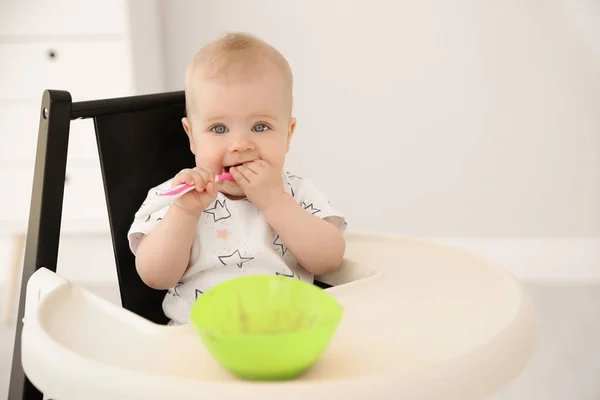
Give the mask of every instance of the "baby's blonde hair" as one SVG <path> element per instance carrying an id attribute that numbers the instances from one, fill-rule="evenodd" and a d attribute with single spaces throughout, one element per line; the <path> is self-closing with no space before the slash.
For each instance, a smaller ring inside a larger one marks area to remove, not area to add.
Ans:
<path id="1" fill-rule="evenodd" d="M 186 105 L 189 105 L 193 84 L 197 78 L 206 79 L 220 78 L 225 76 L 229 78 L 246 79 L 257 75 L 274 66 L 281 74 L 289 91 L 290 107 L 291 108 L 293 85 L 293 76 L 289 63 L 281 53 L 269 44 L 254 36 L 244 33 L 228 33 L 217 40 L 207 45 L 195 54 L 188 66 L 185 77 Z"/>

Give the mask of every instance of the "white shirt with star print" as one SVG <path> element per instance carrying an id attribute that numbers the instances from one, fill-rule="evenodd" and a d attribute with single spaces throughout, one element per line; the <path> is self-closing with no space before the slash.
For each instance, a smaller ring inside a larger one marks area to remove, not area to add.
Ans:
<path id="1" fill-rule="evenodd" d="M 224 281 L 239 276 L 257 274 L 274 274 L 287 276 L 312 283 L 314 276 L 303 268 L 270 226 L 260 211 L 249 200 L 231 200 L 219 192 L 216 199 L 205 211 L 200 218 L 195 238 L 191 251 L 190 265 L 178 284 L 169 290 L 163 302 L 163 309 L 171 324 L 188 324 L 189 310 L 198 296 L 211 287 Z M 285 189 L 306 211 L 322 218 L 327 218 L 343 232 L 347 229 L 344 215 L 334 208 L 324 194 L 309 181 L 285 171 L 282 175 Z M 128 234 L 131 251 L 135 254 L 141 238 L 157 227 L 169 206 L 147 217 L 134 220 Z M 150 190 L 146 201 L 171 187 L 171 179 Z"/>

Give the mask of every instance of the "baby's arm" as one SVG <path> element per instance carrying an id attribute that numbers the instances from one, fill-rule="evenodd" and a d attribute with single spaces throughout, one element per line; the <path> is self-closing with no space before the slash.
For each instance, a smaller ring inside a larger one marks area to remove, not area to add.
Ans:
<path id="1" fill-rule="evenodd" d="M 175 286 L 185 272 L 189 264 L 192 244 L 194 240 L 198 223 L 200 216 L 188 212 L 178 207 L 172 206 L 156 229 L 142 239 L 139 244 L 136 255 L 136 269 L 142 280 L 150 287 L 156 289 L 167 289 Z"/>
<path id="2" fill-rule="evenodd" d="M 305 269 L 315 275 L 323 275 L 336 269 L 341 265 L 345 249 L 345 240 L 341 231 L 334 224 L 307 211 L 295 201 L 293 197 L 287 193 L 283 193 L 280 198 L 264 210 L 265 218 L 298 261 Z"/>
<path id="3" fill-rule="evenodd" d="M 212 180 L 214 176 L 211 172 L 197 168 L 182 171 L 173 179 L 172 187 L 183 183 L 194 184 L 197 190 L 189 192 L 174 202 L 155 229 L 140 240 L 136 254 L 136 269 L 142 280 L 149 286 L 155 289 L 167 289 L 176 285 L 189 266 L 191 251 L 200 217 L 204 209 L 216 199 L 217 189 Z"/>

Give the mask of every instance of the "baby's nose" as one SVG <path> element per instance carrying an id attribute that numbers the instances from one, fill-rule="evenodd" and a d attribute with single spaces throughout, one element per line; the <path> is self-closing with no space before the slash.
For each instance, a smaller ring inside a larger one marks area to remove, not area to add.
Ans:
<path id="1" fill-rule="evenodd" d="M 231 152 L 242 152 L 254 150 L 255 146 L 254 146 L 253 142 L 246 137 L 241 135 L 237 135 L 233 137 L 230 143 L 229 150 Z"/>

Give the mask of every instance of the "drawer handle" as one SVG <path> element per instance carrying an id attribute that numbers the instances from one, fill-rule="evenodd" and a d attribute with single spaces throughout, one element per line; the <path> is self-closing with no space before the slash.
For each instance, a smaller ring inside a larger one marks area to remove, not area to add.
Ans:
<path id="1" fill-rule="evenodd" d="M 49 52 L 47 53 L 50 60 L 55 60 L 57 57 L 57 52 L 55 50 L 51 49 L 47 51 Z"/>

